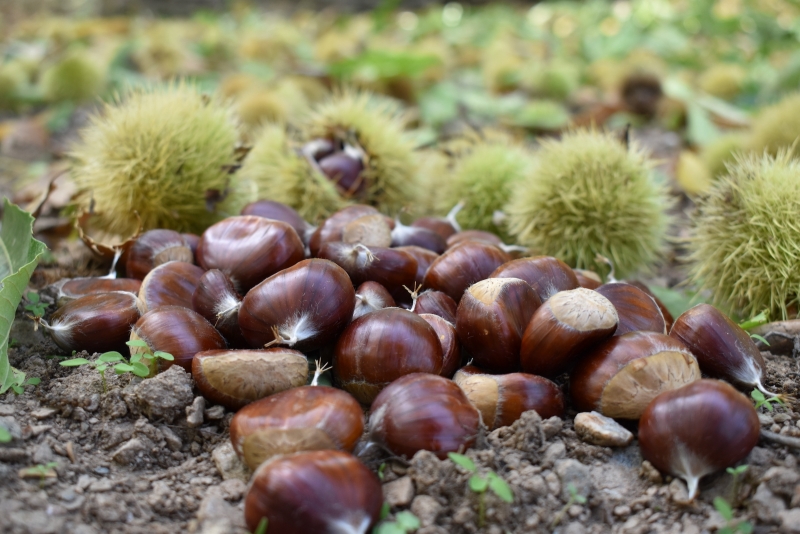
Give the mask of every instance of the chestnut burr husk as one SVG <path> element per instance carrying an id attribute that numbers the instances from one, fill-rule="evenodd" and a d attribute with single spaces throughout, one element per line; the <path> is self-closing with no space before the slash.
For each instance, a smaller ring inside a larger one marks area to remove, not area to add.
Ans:
<path id="1" fill-rule="evenodd" d="M 49 323 L 42 321 L 44 327 L 58 346 L 66 351 L 85 350 L 91 353 L 124 349 L 131 326 L 139 320 L 141 303 L 135 294 L 127 292 L 107 292 L 109 293 L 90 294 L 74 299 L 57 310 L 52 316 Z"/>
<path id="2" fill-rule="evenodd" d="M 172 261 L 193 263 L 193 254 L 182 235 L 175 231 L 164 229 L 154 229 L 146 232 L 139 236 L 127 252 L 126 271 L 128 277 L 143 280 L 150 271 L 159 265 Z"/>
<path id="3" fill-rule="evenodd" d="M 191 372 L 192 360 L 197 352 L 225 349 L 225 341 L 217 330 L 199 314 L 190 309 L 177 306 L 163 306 L 143 314 L 135 324 L 130 334 L 130 341 L 142 339 L 148 347 L 130 347 L 131 356 L 138 353 L 160 351 L 168 353 L 174 357 L 174 361 L 156 360 L 162 371 L 174 365 L 179 365 L 188 372 Z"/>
<path id="4" fill-rule="evenodd" d="M 357 244 L 362 244 L 367 246 L 384 247 L 389 247 L 392 242 L 392 232 L 388 219 L 382 215 L 377 214 L 371 215 L 364 215 L 346 224 L 342 231 L 342 241 L 346 243 Z"/>
<path id="5" fill-rule="evenodd" d="M 465 350 L 469 353 L 477 366 L 484 368 L 491 372 L 506 373 L 518 370 L 520 366 L 520 350 L 522 335 L 535 311 L 541 306 L 541 300 L 528 283 L 516 278 L 490 278 L 473 284 L 464 294 L 458 307 L 455 326 L 458 337 Z"/>
<path id="6" fill-rule="evenodd" d="M 230 434 L 233 448 L 246 464 L 253 469 L 272 456 L 312 450 L 336 449 L 352 452 L 364 431 L 364 415 L 359 403 L 349 394 L 341 390 L 325 386 L 300 386 L 267 397 L 247 405 L 236 413 L 230 423 Z"/>
<path id="7" fill-rule="evenodd" d="M 359 204 L 355 204 L 344 208 L 336 212 L 328 218 L 312 233 L 308 243 L 311 255 L 317 257 L 319 250 L 324 243 L 342 240 L 344 227 L 350 222 L 364 215 L 373 215 L 380 214 L 378 210 L 371 206 Z"/>
<path id="8" fill-rule="evenodd" d="M 733 465 L 745 458 L 758 442 L 760 427 L 759 419 L 751 401 L 728 384 L 717 380 L 701 379 L 678 389 L 662 393 L 648 405 L 639 422 L 639 441 L 643 457 L 661 471 L 684 479 L 687 484 L 690 498 L 694 498 L 700 478 L 706 475 Z"/>
<path id="9" fill-rule="evenodd" d="M 457 306 L 456 302 L 446 294 L 440 291 L 430 290 L 426 290 L 414 299 L 411 311 L 418 314 L 431 314 L 440 316 L 454 325 L 456 320 Z"/>
<path id="10" fill-rule="evenodd" d="M 443 367 L 443 356 L 442 345 L 433 327 L 424 319 L 409 311 L 397 308 L 386 308 L 365 315 L 351 323 L 344 331 L 336 344 L 333 367 L 334 377 L 338 385 L 350 393 L 363 404 L 370 404 L 382 389 L 395 380 L 407 374 L 418 372 L 441 374 Z"/>
<path id="11" fill-rule="evenodd" d="M 269 534 L 311 534 L 332 533 L 365 534 L 371 531 L 374 524 L 378 521 L 383 501 L 381 484 L 377 476 L 356 458 L 347 453 L 336 451 L 313 451 L 284 456 L 265 463 L 254 473 L 244 504 L 245 518 L 249 531 L 255 532 L 262 520 L 266 517 Z"/>
<path id="12" fill-rule="evenodd" d="M 452 323 L 437 315 L 431 314 L 419 314 L 434 330 L 442 346 L 443 358 L 442 368 L 439 374 L 444 377 L 451 378 L 461 365 L 461 349 L 455 327 Z"/>
<path id="13" fill-rule="evenodd" d="M 198 352 L 192 360 L 192 374 L 198 388 L 205 398 L 232 410 L 236 410 L 254 401 L 270 395 L 306 384 L 308 377 L 308 361 L 302 353 L 291 349 L 280 348 L 261 350 L 215 350 Z"/>
<path id="14" fill-rule="evenodd" d="M 353 285 L 357 286 L 367 281 L 373 281 L 382 285 L 393 295 L 399 290 L 404 291 L 404 286 L 409 287 L 413 286 L 417 269 L 417 262 L 411 255 L 395 249 L 380 247 L 370 247 L 360 244 L 350 244 L 342 242 L 329 242 L 322 246 L 318 254 L 319 258 L 330 260 L 338 265 L 346 271 L 352 281 Z"/>
<path id="15" fill-rule="evenodd" d="M 488 277 L 498 267 L 512 258 L 507 253 L 494 246 L 482 242 L 466 241 L 450 248 L 433 262 L 426 273 L 423 284 L 425 288 L 441 291 L 451 297 L 455 302 L 459 302 L 463 294 L 469 286 Z"/>
<path id="16" fill-rule="evenodd" d="M 638 419 L 652 399 L 664 391 L 674 390 L 701 378 L 700 369 L 694 356 L 684 344 L 666 335 L 654 332 L 630 332 L 621 336 L 615 336 L 605 341 L 582 357 L 570 374 L 570 393 L 574 406 L 580 411 L 595 411 L 611 418 Z"/>
<path id="17" fill-rule="evenodd" d="M 295 230 L 287 223 L 255 216 L 237 216 L 225 219 L 211 226 L 202 234 L 197 253 L 198 264 L 205 269 L 219 269 L 229 277 L 239 291 L 245 292 L 268 277 L 301 261 L 305 255 L 303 243 Z"/>
<path id="18" fill-rule="evenodd" d="M 247 347 L 247 343 L 242 334 L 238 322 L 238 315 L 242 299 L 236 290 L 231 280 L 221 271 L 213 268 L 202 275 L 192 296 L 192 308 L 213 325 L 224 336 L 230 347 L 241 348 Z"/>
<path id="19" fill-rule="evenodd" d="M 355 304 L 355 290 L 346 272 L 334 263 L 323 259 L 307 259 L 270 277 L 249 291 L 243 300 L 239 313 L 239 325 L 245 338 L 252 348 L 260 348 L 267 344 L 280 344 L 305 352 L 318 349 L 334 341 L 352 318 Z"/>
<path id="20" fill-rule="evenodd" d="M 593 271 L 580 269 L 572 269 L 575 275 L 580 287 L 591 289 L 596 289 L 602 285 L 602 280 L 598 274 Z"/>
<path id="21" fill-rule="evenodd" d="M 311 227 L 296 210 L 282 203 L 269 200 L 263 199 L 249 203 L 241 210 L 240 215 L 251 215 L 284 222 L 288 224 L 294 228 L 301 240 L 306 241 L 306 237 Z"/>
<path id="22" fill-rule="evenodd" d="M 619 336 L 634 331 L 651 331 L 667 335 L 666 325 L 663 315 L 655 300 L 642 290 L 630 284 L 621 282 L 606 283 L 595 290 L 608 299 L 614 306 L 620 319 L 615 335 Z"/>
<path id="23" fill-rule="evenodd" d="M 575 289 L 579 287 L 578 279 L 572 269 L 562 261 L 556 258 L 548 256 L 535 256 L 512 260 L 500 266 L 491 274 L 489 278 L 516 278 L 521 279 L 528 283 L 536 293 L 543 303 L 554 294 L 560 291 Z"/>
<path id="24" fill-rule="evenodd" d="M 121 291 L 137 294 L 141 286 L 141 280 L 130 278 L 82 277 L 81 278 L 63 279 L 54 285 L 58 288 L 57 300 L 59 307 L 72 300 L 86 295 Z"/>
<path id="25" fill-rule="evenodd" d="M 355 298 L 355 308 L 353 314 L 353 320 L 354 320 L 370 312 L 381 309 L 395 306 L 395 301 L 386 289 L 381 284 L 372 281 L 368 281 L 361 284 L 356 291 Z"/>
<path id="26" fill-rule="evenodd" d="M 766 390 L 763 384 L 766 366 L 763 357 L 749 334 L 716 308 L 707 304 L 698 304 L 677 318 L 670 332 L 670 336 L 683 342 L 695 356 L 703 373 L 711 377 L 723 379 L 741 387 L 755 387 L 770 395 L 776 395 Z"/>
<path id="27" fill-rule="evenodd" d="M 647 285 L 640 281 L 636 280 L 626 282 L 640 289 L 650 296 L 655 301 L 661 312 L 666 324 L 666 330 L 669 332 L 674 322 L 674 318 L 666 306 L 652 291 Z"/>
<path id="28" fill-rule="evenodd" d="M 459 373 L 453 380 L 464 392 L 469 400 L 481 413 L 483 422 L 489 430 L 513 424 L 525 411 L 534 410 L 544 419 L 552 417 L 563 417 L 565 410 L 565 400 L 563 394 L 556 384 L 542 377 L 523 373 L 514 373 L 499 375 Z"/>
<path id="29" fill-rule="evenodd" d="M 597 292 L 583 288 L 556 293 L 534 313 L 523 334 L 520 356 L 522 370 L 527 373 L 553 378 L 570 368 L 575 359 L 595 345 L 612 336 L 617 327 L 618 321 L 617 313 L 610 301 Z"/>
<path id="30" fill-rule="evenodd" d="M 139 297 L 142 302 L 143 312 L 153 310 L 163 306 L 177 306 L 192 308 L 192 298 L 199 282 L 204 273 L 203 269 L 191 263 L 173 261 L 158 266 L 149 272 L 142 282 L 139 292 Z"/>
<path id="31" fill-rule="evenodd" d="M 450 452 L 462 452 L 475 444 L 482 418 L 478 411 L 469 401 L 461 389 L 452 381 L 437 375 L 421 373 L 413 373 L 396 380 L 382 391 L 372 404 L 369 420 L 370 440 L 387 448 L 392 453 L 410 458 L 420 450 L 429 450 L 442 460 Z"/>
<path id="32" fill-rule="evenodd" d="M 411 225 L 413 227 L 428 229 L 438 234 L 446 241 L 447 239 L 458 231 L 447 219 L 434 217 L 420 217 L 414 221 Z"/>
<path id="33" fill-rule="evenodd" d="M 446 240 L 439 234 L 429 229 L 415 226 L 406 226 L 396 219 L 394 228 L 391 232 L 391 247 L 416 246 L 432 251 L 437 254 L 443 253 L 447 247 Z"/>

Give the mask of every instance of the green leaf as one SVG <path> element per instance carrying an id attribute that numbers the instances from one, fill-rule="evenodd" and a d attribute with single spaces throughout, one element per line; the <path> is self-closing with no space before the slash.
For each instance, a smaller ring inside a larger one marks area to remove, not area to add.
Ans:
<path id="1" fill-rule="evenodd" d="M 405 534 L 405 530 L 400 527 L 400 526 L 393 522 L 387 523 L 381 523 L 373 530 L 373 534 Z"/>
<path id="2" fill-rule="evenodd" d="M 35 292 L 31 291 L 26 294 L 26 297 L 31 304 L 36 304 L 40 302 L 40 296 Z"/>
<path id="3" fill-rule="evenodd" d="M 143 378 L 149 376 L 150 370 L 148 366 L 140 362 L 135 362 L 133 365 L 133 373 L 138 376 Z"/>
<path id="4" fill-rule="evenodd" d="M 123 356 L 118 352 L 112 351 L 101 354 L 98 358 L 98 361 L 103 362 L 112 363 L 110 362 L 122 361 L 124 360 Z"/>
<path id="5" fill-rule="evenodd" d="M 143 340 L 139 339 L 135 340 L 130 340 L 125 343 L 130 347 L 142 347 L 146 348 L 148 347 L 147 343 Z"/>
<path id="6" fill-rule="evenodd" d="M 268 519 L 264 516 L 259 523 L 253 534 L 266 534 L 268 525 Z"/>
<path id="7" fill-rule="evenodd" d="M 135 369 L 133 365 L 128 364 L 124 363 L 119 363 L 114 366 L 115 371 L 117 374 L 121 374 L 129 372 L 134 372 Z"/>
<path id="8" fill-rule="evenodd" d="M 456 464 L 468 470 L 468 471 L 475 472 L 477 469 L 474 463 L 471 459 L 464 455 L 456 453 L 448 453 L 448 458 Z"/>
<path id="9" fill-rule="evenodd" d="M 391 510 L 391 505 L 387 502 L 384 501 L 381 507 L 381 508 L 379 516 L 379 520 L 384 520 L 389 514 Z"/>
<path id="10" fill-rule="evenodd" d="M 381 481 L 384 480 L 385 473 L 386 463 L 381 463 L 378 469 L 377 475 Z"/>
<path id="11" fill-rule="evenodd" d="M 750 522 L 746 521 L 741 521 L 736 527 L 737 530 L 742 534 L 750 534 L 753 532 L 754 528 L 752 524 Z"/>
<path id="12" fill-rule="evenodd" d="M 765 397 L 763 393 L 759 390 L 754 388 L 751 392 L 751 397 L 758 402 L 763 402 L 765 401 Z"/>
<path id="13" fill-rule="evenodd" d="M 749 465 L 748 464 L 744 464 L 734 468 L 729 466 L 726 470 L 729 474 L 734 475 L 740 475 L 744 473 L 749 467 Z"/>
<path id="14" fill-rule="evenodd" d="M 130 361 L 131 363 L 135 363 L 141 361 L 142 357 L 142 354 L 138 353 L 131 356 Z"/>
<path id="15" fill-rule="evenodd" d="M 501 478 L 493 472 L 488 473 L 488 480 L 489 488 L 502 500 L 508 503 L 513 502 L 513 492 L 508 484 Z"/>
<path id="16" fill-rule="evenodd" d="M 762 336 L 758 334 L 750 334 L 750 337 L 759 341 L 766 346 L 770 346 L 769 342 Z"/>
<path id="17" fill-rule="evenodd" d="M 154 357 L 169 361 L 173 361 L 174 359 L 173 355 L 169 353 L 160 351 L 155 351 L 153 354 Z"/>
<path id="18" fill-rule="evenodd" d="M 767 323 L 769 319 L 766 311 L 762 311 L 762 312 L 748 320 L 739 323 L 739 326 L 743 329 L 748 330 L 762 325 Z"/>
<path id="19" fill-rule="evenodd" d="M 714 506 L 721 516 L 728 521 L 731 521 L 733 518 L 733 510 L 727 501 L 723 498 L 718 496 L 714 498 L 713 502 Z"/>
<path id="20" fill-rule="evenodd" d="M 12 440 L 12 436 L 8 429 L 4 426 L 0 425 L 0 443 L 7 443 L 11 441 Z"/>
<path id="21" fill-rule="evenodd" d="M 98 370 L 101 374 L 102 373 L 108 368 L 108 365 L 106 364 L 101 363 L 96 366 L 97 372 Z"/>
<path id="22" fill-rule="evenodd" d="M 34 386 L 40 384 L 41 380 L 41 379 L 37 377 L 33 377 L 29 379 L 22 385 L 29 386 Z"/>
<path id="23" fill-rule="evenodd" d="M 477 475 L 472 475 L 469 480 L 469 486 L 472 491 L 476 493 L 481 493 L 485 492 L 488 486 L 488 480 L 484 478 Z"/>
<path id="24" fill-rule="evenodd" d="M 406 531 L 416 530 L 416 529 L 420 528 L 421 524 L 419 519 L 415 515 L 409 511 L 402 511 L 396 514 L 395 519 L 396 524 L 398 525 Z"/>
<path id="25" fill-rule="evenodd" d="M 73 358 L 75 359 L 66 360 L 59 362 L 59 365 L 67 367 L 73 367 L 88 364 L 92 362 L 84 358 Z"/>
<path id="26" fill-rule="evenodd" d="M 18 306 L 35 267 L 46 248 L 43 243 L 33 238 L 32 229 L 34 218 L 28 213 L 11 203 L 5 197 L 2 224 L 0 231 L 0 394 L 4 393 L 11 385 L 12 373 L 8 358 L 8 347 L 10 330 Z"/>

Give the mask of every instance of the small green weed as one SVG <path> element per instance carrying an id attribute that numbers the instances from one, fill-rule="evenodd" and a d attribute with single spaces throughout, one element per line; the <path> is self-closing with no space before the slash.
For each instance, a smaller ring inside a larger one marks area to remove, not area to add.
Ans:
<path id="1" fill-rule="evenodd" d="M 751 534 L 753 531 L 753 526 L 747 521 L 735 521 L 733 509 L 729 503 L 722 497 L 718 497 L 714 498 L 713 505 L 726 522 L 726 526 L 718 530 L 718 534 L 733 534 L 737 533 L 744 534 Z"/>
<path id="2" fill-rule="evenodd" d="M 484 496 L 487 490 L 491 490 L 495 495 L 505 502 L 510 503 L 514 500 L 513 492 L 508 484 L 494 472 L 490 470 L 485 477 L 477 475 L 477 468 L 472 460 L 465 455 L 454 453 L 448 453 L 448 457 L 456 464 L 465 469 L 473 473 L 468 482 L 470 490 L 477 494 L 479 498 L 478 521 L 478 526 L 482 528 L 485 524 L 485 500 Z"/>
<path id="3" fill-rule="evenodd" d="M 13 437 L 10 432 L 4 425 L 0 425 L 0 443 L 7 443 L 11 441 Z"/>
<path id="4" fill-rule="evenodd" d="M 735 467 L 728 467 L 726 470 L 727 473 L 731 475 L 733 479 L 732 483 L 731 494 L 731 500 L 736 506 L 738 503 L 738 498 L 739 490 L 741 483 L 740 476 L 750 467 L 746 464 Z"/>
<path id="5" fill-rule="evenodd" d="M 58 466 L 58 462 L 50 462 L 46 464 L 40 464 L 20 470 L 19 475 L 22 478 L 38 478 L 40 488 L 43 487 L 47 478 L 55 478 L 58 476 L 54 469 Z"/>
<path id="6" fill-rule="evenodd" d="M 103 392 L 107 393 L 107 384 L 105 374 L 106 370 L 112 366 L 116 374 L 132 373 L 137 376 L 145 378 L 151 375 L 154 362 L 158 359 L 173 361 L 174 357 L 168 353 L 159 351 L 134 354 L 128 362 L 118 351 L 111 351 L 102 354 L 93 362 L 84 358 L 75 358 L 59 362 L 60 366 L 73 367 L 85 365 L 94 366 L 101 376 Z M 140 340 L 126 342 L 130 346 L 142 346 L 147 347 L 146 343 Z"/>
<path id="7" fill-rule="evenodd" d="M 393 522 L 382 522 L 373 529 L 373 534 L 405 534 L 409 532 L 413 532 L 421 526 L 419 519 L 412 513 L 408 511 L 401 511 L 396 514 Z M 388 503 L 384 503 L 384 509 L 388 507 Z"/>
<path id="8" fill-rule="evenodd" d="M 586 497 L 578 493 L 573 483 L 569 483 L 567 487 L 570 497 L 568 501 L 556 515 L 551 524 L 551 528 L 555 528 L 560 522 L 564 515 L 573 504 L 585 504 L 587 500 Z"/>
<path id="9" fill-rule="evenodd" d="M 762 391 L 757 389 L 753 389 L 751 393 L 751 397 L 756 401 L 755 408 L 757 409 L 765 405 L 769 412 L 773 412 L 773 402 L 781 405 L 785 405 L 785 403 L 779 396 L 775 396 L 767 398 Z"/>
<path id="10" fill-rule="evenodd" d="M 264 516 L 259 523 L 256 529 L 253 534 L 266 534 L 268 525 L 268 519 Z"/>
<path id="11" fill-rule="evenodd" d="M 26 373 L 17 369 L 11 368 L 12 376 L 10 384 L 10 388 L 14 393 L 15 395 L 19 395 L 23 393 L 25 387 L 38 385 L 40 382 L 40 378 L 36 377 L 26 378 Z"/>

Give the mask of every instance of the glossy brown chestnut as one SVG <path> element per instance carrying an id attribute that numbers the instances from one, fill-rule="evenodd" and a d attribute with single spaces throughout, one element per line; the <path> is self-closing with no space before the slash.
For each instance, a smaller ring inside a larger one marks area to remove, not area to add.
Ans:
<path id="1" fill-rule="evenodd" d="M 221 271 L 213 268 L 202 275 L 192 296 L 192 308 L 213 325 L 223 335 L 230 346 L 238 348 L 243 348 L 247 346 L 238 324 L 238 315 L 242 298 L 235 289 L 231 280 Z"/>
<path id="2" fill-rule="evenodd" d="M 461 389 L 452 381 L 437 375 L 421 373 L 413 373 L 396 380 L 382 391 L 372 404 L 369 420 L 370 439 L 386 448 L 393 453 L 411 458 L 418 450 L 429 450 L 442 460 L 450 452 L 460 452 L 471 447 L 475 442 L 481 422 L 481 417 L 478 411 L 469 401 Z"/>
<path id="3" fill-rule="evenodd" d="M 570 392 L 573 403 L 579 411 L 595 411 L 612 418 L 638 419 L 652 399 L 663 392 L 679 388 L 701 378 L 700 369 L 695 358 L 684 344 L 666 335 L 654 332 L 632 332 L 619 336 L 615 336 L 597 346 L 579 360 L 570 375 Z"/>
<path id="4" fill-rule="evenodd" d="M 60 306 L 76 298 L 90 294 L 95 294 L 119 291 L 127 292 L 137 294 L 141 285 L 141 281 L 137 279 L 125 278 L 85 277 L 81 278 L 70 278 L 63 279 L 53 285 L 58 289 L 57 300 L 58 305 Z"/>
<path id="5" fill-rule="evenodd" d="M 528 283 L 516 278 L 490 278 L 473 284 L 464 294 L 458 307 L 455 326 L 460 342 L 473 359 L 475 364 L 491 372 L 506 373 L 518 370 L 520 366 L 520 350 L 522 335 L 536 310 L 541 306 L 541 300 Z"/>
<path id="6" fill-rule="evenodd" d="M 665 321 L 667 333 L 669 332 L 674 322 L 674 318 L 666 306 L 652 291 L 647 285 L 640 281 L 636 280 L 631 280 L 626 282 L 640 289 L 649 295 L 656 303 L 661 311 Z"/>
<path id="7" fill-rule="evenodd" d="M 701 370 L 710 377 L 723 379 L 740 386 L 750 388 L 755 387 L 770 395 L 776 395 L 766 390 L 763 384 L 766 366 L 763 358 L 758 348 L 747 332 L 740 327 L 718 309 L 708 304 L 698 304 L 678 317 L 670 332 L 670 336 L 684 343 L 697 359 Z"/>
<path id="8" fill-rule="evenodd" d="M 620 319 L 615 335 L 619 336 L 629 332 L 638 331 L 649 331 L 667 334 L 665 321 L 660 309 L 652 297 L 640 289 L 630 284 L 621 282 L 606 283 L 595 290 L 609 300 L 614 306 Z"/>
<path id="9" fill-rule="evenodd" d="M 300 215 L 296 210 L 282 203 L 269 200 L 263 199 L 247 204 L 242 210 L 240 215 L 251 215 L 284 222 L 288 224 L 294 228 L 301 240 L 306 241 L 306 237 L 311 227 Z"/>
<path id="10" fill-rule="evenodd" d="M 270 534 L 319 534 L 326 533 L 367 534 L 378 520 L 383 502 L 381 483 L 376 475 L 356 458 L 347 453 L 336 451 L 312 451 L 277 458 L 262 465 L 254 474 L 244 503 L 245 521 L 250 532 L 256 532 L 259 524 L 266 518 Z"/>
<path id="11" fill-rule="evenodd" d="M 342 231 L 342 241 L 346 243 L 355 244 L 362 244 L 371 247 L 389 247 L 392 242 L 392 231 L 389 224 L 383 215 L 375 214 L 371 215 L 364 215 L 346 224 Z"/>
<path id="12" fill-rule="evenodd" d="M 130 334 L 130 341 L 143 340 L 148 347 L 130 346 L 131 355 L 139 353 L 160 351 L 168 353 L 174 357 L 174 361 L 156 360 L 162 371 L 175 364 L 180 366 L 188 372 L 191 372 L 192 361 L 196 353 L 203 351 L 225 349 L 225 341 L 216 329 L 200 315 L 190 309 L 177 306 L 163 306 L 143 314 L 135 324 Z"/>
<path id="13" fill-rule="evenodd" d="M 434 329 L 421 317 L 409 311 L 397 308 L 386 308 L 365 315 L 350 323 L 339 338 L 335 350 L 333 371 L 336 382 L 363 404 L 370 404 L 382 389 L 395 380 L 407 374 L 418 372 L 441 374 L 443 366 L 442 346 Z"/>
<path id="14" fill-rule="evenodd" d="M 682 478 L 687 483 L 690 499 L 696 495 L 699 479 L 706 475 L 733 465 L 745 458 L 758 442 L 760 427 L 759 419 L 751 401 L 728 384 L 717 380 L 701 379 L 678 389 L 662 393 L 648 405 L 639 422 L 639 441 L 643 457 L 661 471 Z"/>
<path id="15" fill-rule="evenodd" d="M 170 261 L 193 262 L 192 252 L 181 234 L 172 230 L 156 229 L 145 232 L 139 236 L 127 252 L 126 271 L 128 277 L 142 280 L 154 267 Z"/>
<path id="16" fill-rule="evenodd" d="M 61 348 L 67 351 L 78 350 L 85 350 L 91 353 L 124 349 L 131 327 L 139 319 L 141 303 L 135 294 L 127 292 L 107 292 L 109 293 L 90 294 L 74 299 L 57 310 L 52 316 L 49 323 L 42 320 L 41 324 L 50 334 L 55 343 Z"/>
<path id="17" fill-rule="evenodd" d="M 403 291 L 405 286 L 409 287 L 413 286 L 417 270 L 416 260 L 410 255 L 402 251 L 395 249 L 380 247 L 370 247 L 360 244 L 350 244 L 342 242 L 328 242 L 322 246 L 317 257 L 334 262 L 346 271 L 352 281 L 353 285 L 357 286 L 367 281 L 373 281 L 383 285 L 393 296 L 398 290 Z"/>
<path id="18" fill-rule="evenodd" d="M 450 248 L 433 262 L 426 273 L 424 280 L 424 287 L 444 292 L 456 302 L 459 302 L 463 294 L 469 286 L 488 277 L 498 267 L 512 258 L 507 253 L 492 245 L 480 242 L 466 241 Z"/>
<path id="19" fill-rule="evenodd" d="M 439 254 L 443 253 L 447 247 L 446 241 L 442 236 L 435 232 L 426 228 L 404 225 L 398 220 L 395 221 L 395 226 L 391 233 L 391 247 L 417 246 Z"/>
<path id="20" fill-rule="evenodd" d="M 366 192 L 367 184 L 361 173 L 364 169 L 363 163 L 359 157 L 349 151 L 345 150 L 340 152 L 336 152 L 319 160 L 318 164 L 324 175 L 335 184 L 340 193 L 347 198 L 359 198 Z"/>
<path id="21" fill-rule="evenodd" d="M 595 345 L 612 336 L 617 327 L 618 321 L 617 313 L 610 301 L 597 292 L 583 288 L 556 293 L 535 312 L 524 332 L 521 347 L 521 365 L 524 372 L 552 378 L 569 369 L 576 358 Z"/>
<path id="22" fill-rule="evenodd" d="M 598 274 L 593 271 L 580 269 L 573 269 L 575 275 L 580 287 L 591 289 L 596 289 L 602 285 L 602 280 Z"/>
<path id="23" fill-rule="evenodd" d="M 514 373 L 499 375 L 460 373 L 454 378 L 454 382 L 462 389 L 469 400 L 481 413 L 483 422 L 489 430 L 513 424 L 525 411 L 535 410 L 543 420 L 552 417 L 564 417 L 565 401 L 563 394 L 556 384 L 542 377 L 523 373 Z"/>
<path id="24" fill-rule="evenodd" d="M 317 161 L 341 149 L 341 145 L 338 143 L 334 143 L 332 140 L 324 138 L 316 138 L 304 144 L 302 148 L 303 154 Z"/>
<path id="25" fill-rule="evenodd" d="M 451 236 L 457 232 L 458 230 L 451 222 L 444 218 L 430 217 L 420 217 L 413 222 L 411 226 L 430 230 L 436 233 L 446 241 Z"/>
<path id="26" fill-rule="evenodd" d="M 309 259 L 301 262 L 270 277 L 249 291 L 243 300 L 239 313 L 239 325 L 244 336 L 252 348 L 260 348 L 267 344 L 285 345 L 304 352 L 318 349 L 334 341 L 352 318 L 355 304 L 355 291 L 347 273 L 333 262 L 320 259 Z"/>
<path id="27" fill-rule="evenodd" d="M 364 415 L 359 403 L 349 394 L 341 390 L 325 386 L 300 386 L 267 397 L 247 405 L 236 413 L 230 423 L 230 434 L 233 447 L 236 452 L 248 466 L 254 469 L 264 461 L 276 455 L 313 450 L 334 449 L 352 452 L 364 431 Z"/>
<path id="28" fill-rule="evenodd" d="M 287 223 L 255 216 L 237 216 L 225 219 L 211 226 L 202 234 L 197 253 L 198 264 L 205 269 L 219 269 L 229 277 L 239 291 L 245 292 L 268 277 L 301 261 L 305 255 L 303 243 L 295 230 Z"/>
<path id="29" fill-rule="evenodd" d="M 500 266 L 491 274 L 489 278 L 516 278 L 521 279 L 528 283 L 538 295 L 542 303 L 559 291 L 570 290 L 579 287 L 577 278 L 571 268 L 562 261 L 556 258 L 548 256 L 536 256 L 512 260 Z"/>
<path id="30" fill-rule="evenodd" d="M 348 223 L 362 216 L 379 214 L 378 210 L 371 206 L 366 205 L 356 204 L 344 208 L 338 211 L 325 220 L 312 234 L 309 240 L 308 245 L 312 256 L 316 257 L 320 248 L 324 243 L 332 241 L 341 241 L 343 236 L 343 229 Z"/>
<path id="31" fill-rule="evenodd" d="M 302 353 L 291 349 L 281 348 L 262 350 L 215 350 L 198 352 L 192 360 L 192 374 L 198 388 L 206 399 L 230 409 L 235 410 L 264 397 L 306 384 L 308 377 L 308 361 Z"/>
<path id="32" fill-rule="evenodd" d="M 196 251 L 200 241 L 200 236 L 192 233 L 182 233 L 181 236 L 183 237 L 186 244 L 190 249 L 192 253 L 192 258 L 195 258 Z M 194 263 L 194 260 L 191 262 Z"/>
<path id="33" fill-rule="evenodd" d="M 139 292 L 139 298 L 141 299 L 143 312 L 153 310 L 163 306 L 180 306 L 192 309 L 192 298 L 201 278 L 204 273 L 203 269 L 190 263 L 174 261 L 157 266 L 147 274 L 142 282 Z"/>
<path id="34" fill-rule="evenodd" d="M 447 247 L 451 248 L 460 243 L 467 241 L 471 241 L 484 243 L 496 246 L 498 248 L 504 244 L 501 238 L 495 234 L 490 232 L 479 230 L 464 230 L 456 233 L 447 238 L 446 243 Z"/>
<path id="35" fill-rule="evenodd" d="M 461 349 L 455 327 L 452 323 L 437 315 L 431 314 L 419 314 L 419 316 L 431 325 L 439 339 L 442 346 L 443 358 L 442 370 L 440 372 L 440 376 L 451 378 L 461 365 Z"/>
<path id="36" fill-rule="evenodd" d="M 376 282 L 368 281 L 361 284 L 356 291 L 356 295 L 355 308 L 353 314 L 353 320 L 354 320 L 370 312 L 381 309 L 395 306 L 395 302 L 387 290 L 380 284 Z"/>
<path id="37" fill-rule="evenodd" d="M 414 299 L 411 311 L 418 314 L 431 314 L 439 316 L 451 323 L 455 324 L 456 319 L 457 305 L 453 299 L 441 291 L 426 290 Z"/>

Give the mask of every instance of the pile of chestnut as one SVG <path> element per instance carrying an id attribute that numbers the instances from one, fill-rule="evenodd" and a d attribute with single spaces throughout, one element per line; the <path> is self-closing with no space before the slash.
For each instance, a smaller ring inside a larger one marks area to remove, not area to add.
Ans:
<path id="1" fill-rule="evenodd" d="M 45 326 L 63 349 L 96 352 L 124 349 L 129 338 L 143 340 L 148 346 L 130 349 L 169 352 L 175 361 L 158 361 L 163 368 L 174 363 L 191 372 L 201 393 L 210 401 L 238 411 L 229 426 L 233 448 L 254 472 L 245 507 L 247 525 L 253 530 L 267 516 L 270 532 L 325 532 L 330 524 L 347 525 L 346 532 L 366 532 L 377 520 L 382 501 L 378 477 L 350 454 L 362 437 L 396 455 L 411 456 L 423 449 L 442 457 L 472 447 L 483 424 L 489 430 L 512 424 L 526 410 L 536 410 L 542 418 L 564 416 L 567 399 L 555 379 L 567 384 L 569 400 L 577 411 L 595 411 L 614 419 L 637 420 L 642 455 L 661 471 L 685 479 L 693 497 L 700 477 L 742 460 L 757 443 L 760 425 L 753 404 L 732 386 L 763 389 L 764 360 L 747 333 L 714 307 L 699 305 L 675 319 L 644 285 L 636 282 L 602 283 L 595 273 L 574 270 L 555 257 L 512 257 L 497 235 L 478 231 L 461 231 L 445 219 L 421 218 L 408 227 L 365 205 L 352 205 L 336 213 L 314 229 L 289 207 L 266 200 L 247 205 L 242 214 L 210 226 L 201 237 L 157 229 L 143 233 L 121 258 L 128 278 L 71 279 L 59 282 L 59 308 Z M 331 365 L 334 387 L 308 384 L 311 359 Z"/>

